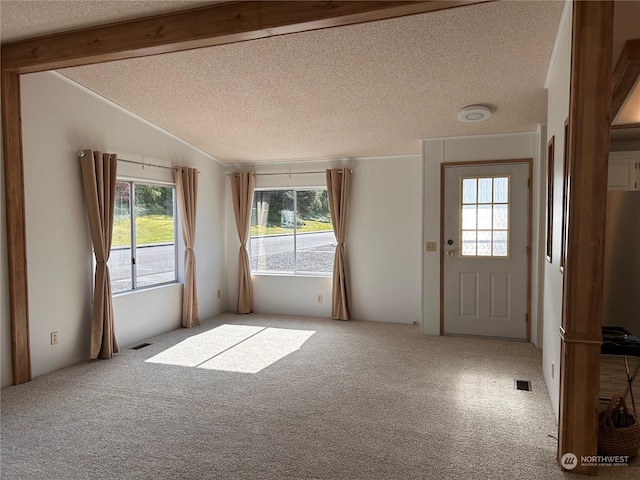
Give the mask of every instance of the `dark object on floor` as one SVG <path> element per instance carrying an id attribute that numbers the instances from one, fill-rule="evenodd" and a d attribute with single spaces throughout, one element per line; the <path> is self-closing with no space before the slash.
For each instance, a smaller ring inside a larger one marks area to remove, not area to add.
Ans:
<path id="1" fill-rule="evenodd" d="M 606 326 L 602 328 L 603 342 L 601 349 L 601 354 L 633 356 L 640 356 L 640 339 L 622 327 L 616 327 Z"/>
<path id="2" fill-rule="evenodd" d="M 630 459 L 636 456 L 640 447 L 640 426 L 633 414 L 628 411 L 624 398 L 620 395 L 614 395 L 611 399 L 607 408 L 599 413 L 598 446 L 598 455 L 629 456 Z"/>
<path id="3" fill-rule="evenodd" d="M 527 380 L 515 380 L 515 388 L 518 390 L 527 391 L 531 391 L 531 382 Z"/>

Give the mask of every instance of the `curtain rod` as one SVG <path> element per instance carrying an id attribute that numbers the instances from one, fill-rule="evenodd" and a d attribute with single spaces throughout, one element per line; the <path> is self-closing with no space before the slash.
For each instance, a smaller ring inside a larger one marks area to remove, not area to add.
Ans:
<path id="1" fill-rule="evenodd" d="M 287 175 L 290 177 L 293 175 L 319 174 L 324 174 L 326 171 L 309 171 L 305 172 L 288 172 L 266 173 L 254 173 L 253 176 L 268 176 Z M 230 178 L 231 174 L 227 173 L 225 177 Z M 353 170 L 349 170 L 350 173 L 353 173 Z M 337 173 L 342 174 L 342 170 Z M 237 172 L 234 176 L 238 176 Z"/>
<path id="2" fill-rule="evenodd" d="M 145 167 L 153 167 L 174 170 L 172 171 L 176 171 L 179 169 L 176 167 L 172 167 L 161 165 L 136 161 L 129 160 L 121 158 L 116 159 L 121 162 L 140 165 L 144 168 Z M 78 152 L 78 157 L 82 158 L 86 155 L 83 151 Z M 201 171 L 198 171 L 198 175 L 200 175 Z"/>

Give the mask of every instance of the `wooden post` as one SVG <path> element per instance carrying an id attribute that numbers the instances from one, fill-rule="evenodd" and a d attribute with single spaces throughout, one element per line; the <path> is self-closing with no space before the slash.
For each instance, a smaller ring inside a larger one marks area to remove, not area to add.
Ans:
<path id="1" fill-rule="evenodd" d="M 19 75 L 3 70 L 1 82 L 2 94 L 2 120 L 4 175 L 5 187 L 8 263 L 10 318 L 11 330 L 13 384 L 17 385 L 31 380 L 31 370 L 29 342 L 27 261 L 26 253 L 24 181 L 23 176 L 20 89 Z"/>
<path id="2" fill-rule="evenodd" d="M 611 97 L 613 2 L 588 2 L 576 1 L 573 5 L 573 25 L 570 91 L 569 140 L 569 191 L 568 228 L 564 277 L 562 326 L 560 330 L 561 344 L 560 410 L 558 458 L 562 467 L 575 473 L 596 475 L 596 467 L 581 465 L 581 457 L 597 454 L 598 408 L 602 314 L 603 308 L 604 248 Z M 577 457 L 576 466 L 562 465 L 563 456 L 570 453 Z"/>

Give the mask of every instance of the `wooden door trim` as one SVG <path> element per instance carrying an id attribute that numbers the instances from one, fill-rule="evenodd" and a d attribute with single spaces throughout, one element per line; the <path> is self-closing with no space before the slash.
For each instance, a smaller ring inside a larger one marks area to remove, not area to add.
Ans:
<path id="1" fill-rule="evenodd" d="M 546 232 L 545 239 L 545 259 L 548 263 L 552 263 L 553 259 L 553 226 L 554 214 L 553 216 L 555 173 L 554 167 L 555 161 L 555 136 L 552 136 L 547 145 L 546 172 L 545 179 L 546 194 L 545 211 L 546 215 L 545 222 L 545 228 Z"/>
<path id="2" fill-rule="evenodd" d="M 532 202 L 533 198 L 532 194 L 533 190 L 532 186 L 533 162 L 533 158 L 524 158 L 522 159 L 490 160 L 451 162 L 441 163 L 440 174 L 440 283 L 440 336 L 444 335 L 444 250 L 445 252 L 444 233 L 445 175 L 445 168 L 500 165 L 509 164 L 527 164 L 529 180 L 528 197 L 527 243 L 528 252 L 527 261 L 527 300 L 526 298 L 527 310 L 526 341 L 531 342 L 531 297 L 532 281 L 531 277 L 532 269 Z"/>

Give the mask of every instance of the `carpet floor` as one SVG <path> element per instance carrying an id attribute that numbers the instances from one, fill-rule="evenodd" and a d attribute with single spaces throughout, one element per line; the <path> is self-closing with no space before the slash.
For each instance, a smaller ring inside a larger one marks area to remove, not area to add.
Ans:
<path id="1" fill-rule="evenodd" d="M 530 344 L 491 339 L 422 336 L 417 326 L 357 321 L 345 322 L 305 317 L 223 314 L 192 329 L 181 329 L 147 340 L 150 345 L 140 349 L 124 349 L 109 361 L 86 361 L 1 391 L 1 479 L 268 479 L 529 479 L 552 480 L 576 476 L 561 472 L 555 460 L 557 426 L 541 372 L 541 352 Z M 599 478 L 640 479 L 640 470 L 632 466 L 600 468 Z M 531 380 L 532 392 L 515 390 L 514 379 Z"/>

